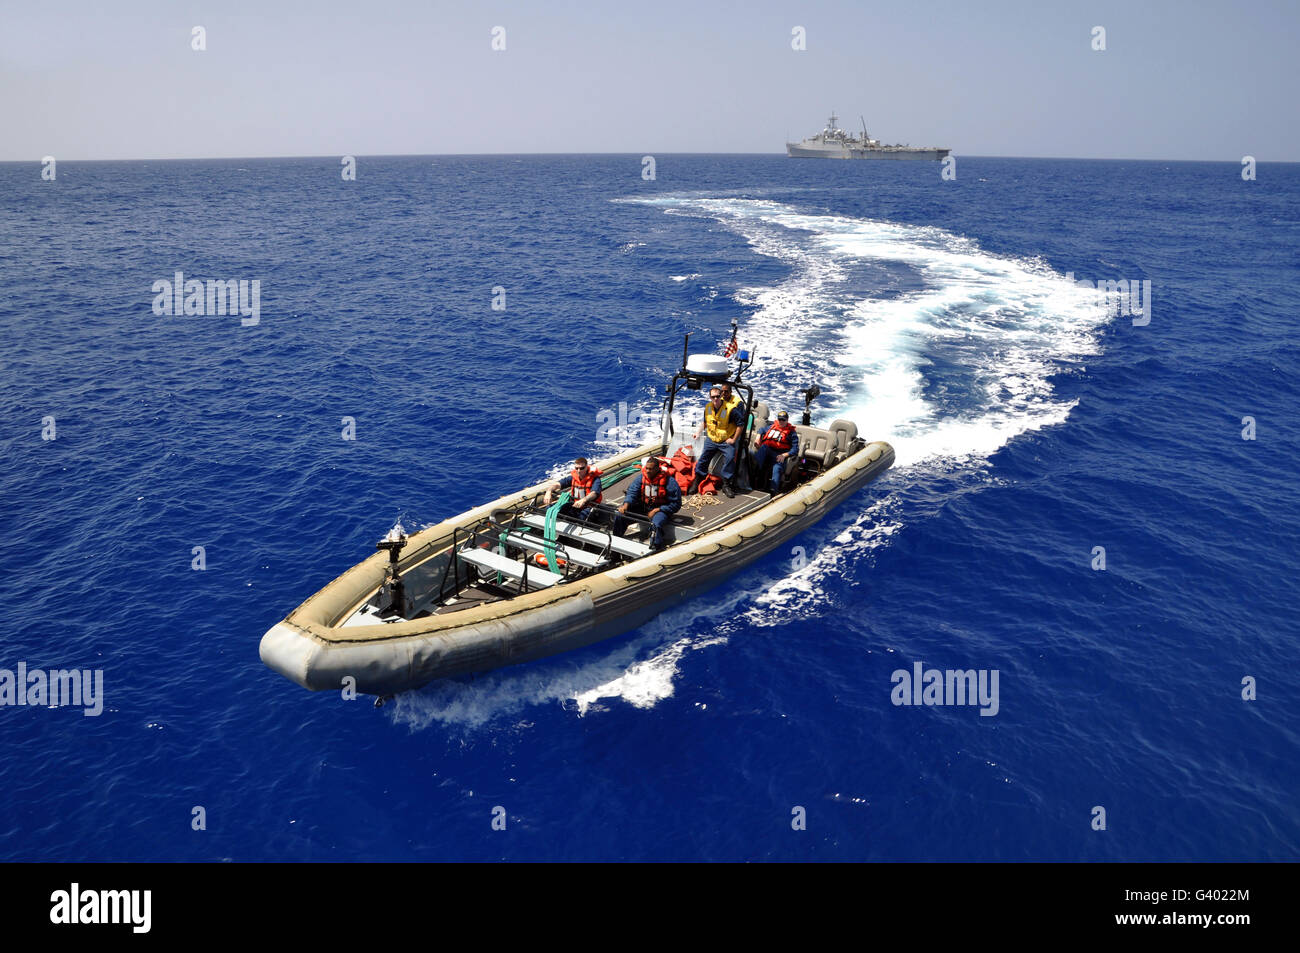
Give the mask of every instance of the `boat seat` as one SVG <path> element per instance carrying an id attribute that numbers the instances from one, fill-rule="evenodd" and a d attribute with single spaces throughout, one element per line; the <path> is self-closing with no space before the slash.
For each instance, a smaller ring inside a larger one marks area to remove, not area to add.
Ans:
<path id="1" fill-rule="evenodd" d="M 608 542 L 612 550 L 630 558 L 636 558 L 649 554 L 651 550 L 649 546 L 632 540 L 591 529 L 566 520 L 557 520 L 556 527 L 557 535 L 603 548 Z M 535 528 L 545 529 L 545 517 L 540 514 L 525 514 L 520 517 L 520 522 Z"/>
<path id="2" fill-rule="evenodd" d="M 525 566 L 520 562 L 508 558 L 490 550 L 473 548 L 459 550 L 458 556 L 463 561 L 489 572 L 497 572 L 514 580 L 523 581 L 525 577 Z M 527 586 L 531 588 L 546 588 L 554 585 L 563 578 L 539 566 L 535 566 L 527 570 Z"/>
<path id="3" fill-rule="evenodd" d="M 840 459 L 837 449 L 836 436 L 827 430 L 801 425 L 797 425 L 796 429 L 799 437 L 799 449 L 801 457 L 814 463 L 823 470 L 832 466 Z"/>
<path id="4" fill-rule="evenodd" d="M 753 413 L 753 428 L 750 434 L 749 445 L 751 450 L 755 450 L 762 435 L 770 424 L 768 405 L 762 401 L 756 401 Z"/>
<path id="5" fill-rule="evenodd" d="M 828 431 L 835 436 L 836 440 L 835 446 L 841 458 L 849 454 L 853 443 L 857 437 L 857 428 L 855 423 L 842 419 L 835 419 L 829 426 Z"/>
<path id="6" fill-rule="evenodd" d="M 561 543 L 557 555 L 558 559 L 569 562 L 586 569 L 593 569 L 608 565 L 608 559 L 593 553 L 575 548 L 565 548 Z M 508 544 L 528 549 L 534 552 L 546 553 L 547 545 L 543 539 L 522 534 L 510 533 L 504 541 Z M 540 569 L 545 567 L 536 567 Z"/>

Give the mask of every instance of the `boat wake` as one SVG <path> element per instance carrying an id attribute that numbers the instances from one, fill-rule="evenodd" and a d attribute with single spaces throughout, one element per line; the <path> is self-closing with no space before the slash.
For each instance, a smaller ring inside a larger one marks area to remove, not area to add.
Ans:
<path id="1" fill-rule="evenodd" d="M 774 409 L 802 410 L 799 391 L 815 381 L 824 392 L 814 409 L 819 422 L 842 417 L 858 422 L 862 437 L 889 441 L 897 452 L 894 468 L 880 486 L 888 491 L 859 514 L 847 513 L 811 532 L 810 558 L 750 570 L 776 575 L 765 583 L 750 578 L 725 609 L 711 598 L 664 615 L 576 670 L 559 660 L 521 670 L 506 670 L 464 685 L 438 685 L 399 698 L 393 717 L 412 726 L 437 722 L 477 725 L 532 704 L 557 703 L 581 716 L 600 709 L 612 698 L 646 708 L 671 695 L 680 660 L 692 652 L 724 642 L 730 626 L 767 627 L 821 611 L 824 582 L 853 574 L 904 525 L 901 490 L 942 477 L 960 483 L 987 483 L 985 460 L 1018 435 L 1066 421 L 1074 403 L 1055 394 L 1052 376 L 1082 369 L 1084 360 L 1100 351 L 1099 333 L 1109 319 L 1105 301 L 1035 259 L 1004 257 L 984 251 L 973 241 L 938 228 L 808 212 L 776 201 L 715 194 L 617 200 L 660 207 L 668 214 L 708 219 L 741 235 L 756 252 L 787 265 L 788 275 L 773 285 L 740 288 L 730 295 L 748 314 L 741 326 L 741 344 L 758 355 L 751 378 L 762 382 L 763 396 Z M 611 441 L 641 440 L 651 420 L 611 429 Z M 643 405 L 656 408 L 658 397 L 648 388 Z"/>
<path id="2" fill-rule="evenodd" d="M 740 288 L 731 295 L 750 315 L 742 322 L 742 344 L 759 355 L 751 376 L 761 380 L 770 404 L 800 409 L 799 390 L 814 381 L 823 388 L 817 417 L 854 419 L 868 438 L 889 440 L 897 452 L 895 470 L 915 464 L 987 457 L 1021 433 L 1064 421 L 1074 403 L 1055 398 L 1050 376 L 1075 368 L 1099 349 L 1098 332 L 1108 319 L 1105 303 L 1094 289 L 1080 287 L 1039 260 L 998 256 L 981 250 L 973 241 L 938 228 L 806 212 L 772 200 L 700 196 L 662 197 L 624 200 L 663 208 L 667 213 L 711 219 L 743 236 L 757 252 L 786 264 L 791 273 L 776 285 Z"/>

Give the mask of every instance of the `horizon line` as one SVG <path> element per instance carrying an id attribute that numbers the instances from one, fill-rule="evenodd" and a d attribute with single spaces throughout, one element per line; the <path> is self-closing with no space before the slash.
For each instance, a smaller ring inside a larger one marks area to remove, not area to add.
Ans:
<path id="1" fill-rule="evenodd" d="M 637 156 L 637 152 L 618 151 L 614 152 L 499 152 L 429 153 L 339 153 L 308 155 L 244 155 L 240 156 L 164 157 L 150 156 L 126 158 L 61 158 L 53 156 L 57 162 L 171 162 L 240 161 L 341 159 L 345 155 L 368 158 L 467 158 L 554 157 L 567 156 L 582 157 Z M 1071 161 L 1176 162 L 1227 163 L 1241 165 L 1242 158 L 1222 159 L 1142 157 L 979 154 L 958 154 L 950 150 L 950 155 L 959 158 L 992 159 L 1019 159 Z M 641 156 L 742 156 L 794 158 L 779 152 L 640 152 Z M 0 159 L 0 164 L 41 164 L 45 157 L 31 159 Z M 1256 159 L 1257 164 L 1297 164 L 1300 159 Z M 848 159 L 839 161 L 850 163 L 872 161 Z M 902 161 L 933 162 L 942 160 L 895 160 Z"/>

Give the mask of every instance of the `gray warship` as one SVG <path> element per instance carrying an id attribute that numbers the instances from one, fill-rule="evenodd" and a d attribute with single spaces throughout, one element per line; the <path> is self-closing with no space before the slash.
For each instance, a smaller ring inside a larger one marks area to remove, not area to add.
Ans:
<path id="1" fill-rule="evenodd" d="M 838 117 L 832 113 L 825 128 L 821 132 L 798 143 L 786 143 L 788 157 L 801 158 L 843 159 L 940 160 L 949 155 L 950 149 L 934 147 L 914 147 L 898 144 L 886 145 L 868 135 L 864 119 L 862 137 L 851 135 L 836 125 Z"/>

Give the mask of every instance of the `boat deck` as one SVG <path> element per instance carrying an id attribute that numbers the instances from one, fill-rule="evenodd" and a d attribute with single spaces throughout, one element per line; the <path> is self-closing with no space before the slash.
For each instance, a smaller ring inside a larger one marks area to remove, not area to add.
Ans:
<path id="1" fill-rule="evenodd" d="M 469 575 L 454 597 L 439 605 L 432 605 L 419 615 L 445 615 L 514 596 L 523 589 L 548 588 L 565 580 L 550 574 L 538 557 L 545 507 L 538 504 L 514 517 L 516 530 L 493 537 L 523 554 L 509 558 L 467 542 L 461 549 L 461 561 L 476 566 L 480 571 Z M 620 538 L 607 536 L 617 509 L 634 474 L 612 482 L 590 523 L 586 525 L 560 520 L 558 546 L 561 560 L 574 563 L 569 571 L 597 571 L 623 561 L 648 554 L 649 526 L 643 522 L 632 522 Z M 729 523 L 771 502 L 767 491 L 745 491 L 734 496 L 697 494 L 683 498 L 681 509 L 672 515 L 665 529 L 665 541 L 669 547 Z M 522 574 L 527 563 L 526 582 Z"/>
<path id="2" fill-rule="evenodd" d="M 681 508 L 671 516 L 665 534 L 665 540 L 668 545 L 691 538 L 730 522 L 768 503 L 770 498 L 767 491 L 737 491 L 733 499 L 722 495 L 683 494 Z M 627 489 L 635 475 L 631 475 L 603 487 L 604 502 L 599 507 L 605 519 L 612 519 L 613 512 L 624 499 Z M 626 533 L 633 539 L 648 535 L 648 530 L 639 524 Z"/>

